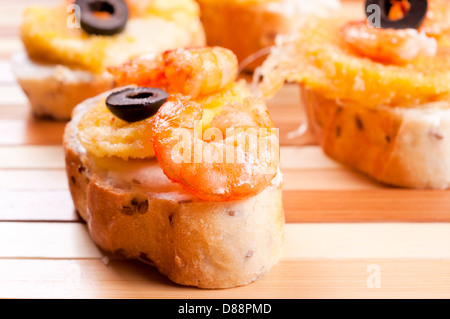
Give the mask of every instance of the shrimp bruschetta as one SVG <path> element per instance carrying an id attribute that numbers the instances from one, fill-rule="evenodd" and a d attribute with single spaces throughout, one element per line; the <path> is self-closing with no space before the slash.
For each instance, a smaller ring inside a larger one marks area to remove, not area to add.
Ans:
<path id="1" fill-rule="evenodd" d="M 263 78 L 259 86 L 266 97 L 272 96 L 286 81 L 300 84 L 303 100 L 309 116 L 309 127 L 316 136 L 325 153 L 334 159 L 371 177 L 384 185 L 407 188 L 444 190 L 450 188 L 450 5 L 447 0 L 366 0 L 366 20 L 346 21 L 336 19 L 311 21 L 302 31 L 278 46 L 258 72 L 258 76 Z"/>
<path id="2" fill-rule="evenodd" d="M 176 283 L 204 288 L 226 288 L 248 284 L 265 276 L 279 259 L 283 241 L 284 218 L 281 193 L 282 177 L 279 168 L 279 149 L 278 136 L 263 100 L 253 97 L 245 82 L 237 81 L 237 59 L 231 51 L 218 47 L 201 47 L 167 51 L 162 54 L 142 56 L 109 70 L 115 79 L 118 87 L 78 105 L 64 135 L 67 176 L 75 206 L 81 217 L 86 221 L 93 240 L 104 250 L 151 264 Z"/>
<path id="3" fill-rule="evenodd" d="M 204 44 L 205 40 L 203 27 L 199 19 L 199 8 L 193 0 L 160 1 L 146 0 L 62 0 L 55 6 L 33 5 L 25 10 L 19 32 L 25 49 L 12 56 L 12 64 L 19 83 L 29 100 L 33 114 L 59 120 L 69 120 L 73 109 L 79 102 L 113 88 L 113 79 L 105 69 L 110 66 L 120 65 L 130 58 L 148 52 L 159 53 L 169 49 Z"/>

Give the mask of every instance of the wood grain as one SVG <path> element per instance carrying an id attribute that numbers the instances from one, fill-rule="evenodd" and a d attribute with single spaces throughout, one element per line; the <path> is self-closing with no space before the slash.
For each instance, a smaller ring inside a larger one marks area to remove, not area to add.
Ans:
<path id="1" fill-rule="evenodd" d="M 27 105 L 28 101 L 25 95 L 19 86 L 15 83 L 7 83 L 0 86 L 0 104 L 3 105 L 15 106 L 20 105 Z"/>
<path id="2" fill-rule="evenodd" d="M 70 194 L 67 190 L 49 190 L 45 191 L 33 190 L 22 190 L 0 189 L 0 221 L 21 221 L 25 222 L 29 221 L 50 222 L 79 222 L 80 218 L 75 211 L 73 203 Z"/>
<path id="3" fill-rule="evenodd" d="M 66 123 L 62 122 L 56 122 L 47 120 L 30 118 L 26 118 L 24 119 L 17 119 L 13 120 L 9 119 L 0 119 L 0 146 L 3 145 L 62 145 L 62 137 Z"/>
<path id="4" fill-rule="evenodd" d="M 68 190 L 68 182 L 66 176 L 65 170 L 60 169 L 50 170 L 33 170 L 0 170 L 0 190 L 25 190 L 29 191 L 52 190 Z"/>
<path id="5" fill-rule="evenodd" d="M 10 61 L 6 59 L 2 59 L 4 60 L 0 60 L 0 83 L 2 88 L 5 85 L 10 85 L 16 83 L 16 79 L 14 73 L 13 73 Z M 1 37 L 1 32 L 0 35 Z"/>
<path id="6" fill-rule="evenodd" d="M 392 298 L 396 299 L 411 298 L 415 299 L 430 298 L 450 298 L 450 279 L 448 272 L 450 261 L 444 260 L 359 259 L 355 260 L 316 260 L 282 261 L 271 271 L 270 275 L 259 281 L 243 287 L 221 290 L 202 290 L 173 284 L 154 269 L 135 261 L 113 260 L 74 260 L 0 259 L 0 298 L 144 298 L 167 299 L 225 299 L 322 299 L 362 298 L 379 299 Z M 371 283 L 372 269 L 378 269 L 380 274 L 379 286 Z"/>
<path id="7" fill-rule="evenodd" d="M 290 223 L 285 226 L 285 240 L 283 251 L 282 260 L 317 259 L 356 259 L 361 258 L 384 259 L 434 259 L 438 258 L 450 259 L 450 235 L 450 223 L 337 223 L 333 224 L 317 223 L 302 224 Z M 0 242 L 14 244 L 0 246 L 0 258 L 35 258 L 58 259 L 103 258 L 104 254 L 98 250 L 90 238 L 85 223 L 0 222 Z"/>
<path id="8" fill-rule="evenodd" d="M 59 146 L 38 146 L 16 147 L 0 147 L 0 169 L 16 169 L 20 168 L 29 169 L 31 168 L 36 169 L 63 169 L 65 166 L 63 148 Z"/>
<path id="9" fill-rule="evenodd" d="M 123 260 L 100 251 L 91 242 L 84 225 L 71 223 L 0 223 L 0 241 L 15 244 L 0 246 L 0 298 L 174 298 L 185 299 L 204 298 L 208 299 L 217 298 L 225 299 L 234 298 L 386 298 L 448 298 L 450 294 L 450 277 L 448 271 L 450 265 L 448 248 L 450 224 L 365 224 L 355 225 L 343 224 L 287 225 L 285 250 L 283 259 L 264 279 L 247 286 L 224 290 L 203 290 L 175 285 L 161 275 L 153 268 L 136 261 Z M 378 271 L 379 281 L 373 283 L 370 278 L 374 271 Z"/>
<path id="10" fill-rule="evenodd" d="M 12 244 L 0 246 L 0 258 L 57 258 L 61 259 L 70 258 L 74 259 L 83 258 L 102 258 L 103 256 L 100 251 L 91 240 L 88 234 L 87 227 L 81 223 L 64 223 L 2 222 L 0 225 L 0 242 Z"/>
<path id="11" fill-rule="evenodd" d="M 412 191 L 408 190 L 384 188 L 379 190 L 325 191 L 299 191 L 284 190 L 283 195 L 283 203 L 285 211 L 286 223 L 298 223 L 321 222 L 325 223 L 344 222 L 411 222 L 450 222 L 450 197 L 447 191 L 430 191 L 422 190 Z"/>
<path id="12" fill-rule="evenodd" d="M 0 46 L 0 59 L 10 59 L 13 54 L 22 50 L 23 50 L 23 46 L 20 40 L 17 36 L 18 35 L 12 34 L 14 35 L 3 35 L 1 40 L 2 42 Z"/>

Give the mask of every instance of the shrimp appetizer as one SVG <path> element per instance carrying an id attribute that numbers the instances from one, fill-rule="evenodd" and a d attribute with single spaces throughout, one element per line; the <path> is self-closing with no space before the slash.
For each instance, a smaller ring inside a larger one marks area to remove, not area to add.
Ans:
<path id="1" fill-rule="evenodd" d="M 81 217 L 86 220 L 90 234 L 97 245 L 106 251 L 137 259 L 155 266 L 160 272 L 176 283 L 204 288 L 226 288 L 248 284 L 265 276 L 279 259 L 284 235 L 284 216 L 281 196 L 282 178 L 279 167 L 279 147 L 278 136 L 263 100 L 253 96 L 244 81 L 237 81 L 237 58 L 229 49 L 217 47 L 196 47 L 140 56 L 121 65 L 109 69 L 118 87 L 78 105 L 74 111 L 74 116 L 67 126 L 64 137 L 67 176 L 74 204 Z"/>
<path id="2" fill-rule="evenodd" d="M 113 78 L 105 69 L 110 66 L 120 65 L 132 57 L 149 52 L 161 53 L 166 50 L 187 46 L 204 45 L 205 41 L 204 31 L 199 18 L 199 7 L 193 0 L 177 0 L 173 1 L 155 0 L 61 0 L 60 4 L 53 7 L 31 6 L 25 10 L 21 27 L 21 37 L 25 50 L 13 56 L 12 63 L 19 82 L 28 98 L 34 114 L 60 120 L 70 120 L 72 110 L 79 102 L 113 88 Z"/>
<path id="3" fill-rule="evenodd" d="M 366 17 L 364 21 L 323 20 L 313 19 L 294 37 L 280 42 L 255 77 L 263 94 L 268 97 L 272 95 L 286 82 L 300 83 L 303 101 L 309 115 L 309 128 L 313 131 L 326 154 L 350 167 L 367 174 L 379 182 L 399 187 L 426 189 L 450 189 L 450 3 L 445 0 L 398 0 L 366 0 Z"/>

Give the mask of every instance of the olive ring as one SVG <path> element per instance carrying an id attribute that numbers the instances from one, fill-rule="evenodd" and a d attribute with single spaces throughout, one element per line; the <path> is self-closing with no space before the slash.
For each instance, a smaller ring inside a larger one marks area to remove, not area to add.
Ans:
<path id="1" fill-rule="evenodd" d="M 106 106 L 115 116 L 127 122 L 137 122 L 151 117 L 156 114 L 159 109 L 168 99 L 168 94 L 164 91 L 159 89 L 146 87 L 134 87 L 130 88 L 127 88 L 123 90 L 115 92 L 109 95 L 106 100 Z"/>
<path id="2" fill-rule="evenodd" d="M 127 4 L 122 0 L 76 0 L 75 4 L 79 6 L 80 10 L 80 25 L 83 30 L 90 34 L 103 35 L 110 36 L 122 32 L 127 24 L 129 13 Z M 99 13 L 106 13 L 107 16 L 100 17 Z"/>
<path id="3" fill-rule="evenodd" d="M 377 5 L 380 9 L 380 26 L 373 25 L 373 21 L 368 21 L 375 27 L 380 27 L 386 29 L 390 28 L 397 29 L 402 29 L 409 28 L 418 29 L 423 23 L 427 13 L 428 7 L 428 0 L 409 0 L 411 6 L 408 12 L 404 16 L 403 18 L 396 20 L 392 20 L 388 18 L 389 11 L 391 7 L 391 0 L 366 0 L 365 5 L 366 16 L 370 18 L 369 6 Z"/>

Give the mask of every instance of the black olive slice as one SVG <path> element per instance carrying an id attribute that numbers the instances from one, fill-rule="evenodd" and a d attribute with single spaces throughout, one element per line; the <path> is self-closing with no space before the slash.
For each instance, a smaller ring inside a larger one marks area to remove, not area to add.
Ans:
<path id="1" fill-rule="evenodd" d="M 110 36 L 122 32 L 124 29 L 128 20 L 129 12 L 127 5 L 123 0 L 76 0 L 74 3 L 80 7 L 80 24 L 83 30 L 90 34 L 103 35 Z"/>
<path id="2" fill-rule="evenodd" d="M 111 94 L 107 97 L 106 104 L 109 110 L 117 117 L 127 122 L 137 122 L 151 117 L 156 114 L 160 107 L 167 101 L 168 95 L 165 91 L 156 88 L 140 87 L 134 87 L 132 88 L 128 88 Z"/>
<path id="3" fill-rule="evenodd" d="M 426 16 L 428 8 L 428 0 L 409 0 L 410 8 L 408 12 L 406 12 L 403 18 L 397 20 L 393 20 L 389 19 L 388 15 L 392 5 L 390 0 L 366 0 L 365 4 L 366 14 L 369 19 L 374 13 L 369 10 L 369 6 L 374 5 L 379 6 L 380 10 L 380 26 L 374 25 L 373 22 L 375 21 L 368 21 L 375 27 L 380 27 L 386 29 L 390 28 L 397 29 L 404 29 L 409 28 L 418 29 L 422 24 Z"/>

